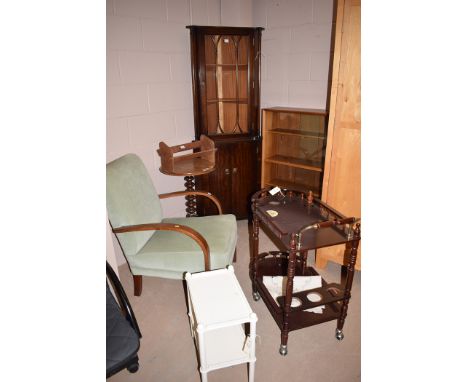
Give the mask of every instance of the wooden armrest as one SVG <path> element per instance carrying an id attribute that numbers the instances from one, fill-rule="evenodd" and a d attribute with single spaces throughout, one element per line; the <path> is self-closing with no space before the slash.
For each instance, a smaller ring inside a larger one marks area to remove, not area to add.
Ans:
<path id="1" fill-rule="evenodd" d="M 174 231 L 179 232 L 186 235 L 190 237 L 198 243 L 202 250 L 204 257 L 205 271 L 210 270 L 210 263 L 209 248 L 208 244 L 205 239 L 200 233 L 193 229 L 187 226 L 178 224 L 164 223 L 150 223 L 148 224 L 144 224 L 128 226 L 124 226 L 113 229 L 114 234 L 121 233 L 141 231 L 155 230 L 155 231 L 159 230 Z"/>
<path id="2" fill-rule="evenodd" d="M 158 195 L 160 199 L 163 199 L 172 197 L 183 196 L 194 195 L 203 196 L 208 198 L 213 201 L 213 202 L 217 207 L 219 215 L 223 214 L 222 213 L 222 208 L 219 199 L 217 198 L 212 194 L 208 192 L 204 191 L 178 191 L 174 192 L 168 193 Z"/>

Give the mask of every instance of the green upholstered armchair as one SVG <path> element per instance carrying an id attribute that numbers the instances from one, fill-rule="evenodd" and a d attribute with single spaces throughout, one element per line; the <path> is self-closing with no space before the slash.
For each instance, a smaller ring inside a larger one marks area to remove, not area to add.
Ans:
<path id="1" fill-rule="evenodd" d="M 134 154 L 128 154 L 107 164 L 107 208 L 109 220 L 133 275 L 134 283 L 134 295 L 139 296 L 142 290 L 142 276 L 148 276 L 178 279 L 182 279 L 185 272 L 195 272 L 223 268 L 232 263 L 236 248 L 237 236 L 237 223 L 234 215 L 223 215 L 218 199 L 209 193 L 200 191 L 182 191 L 158 195 L 150 177 L 140 158 Z M 219 215 L 214 216 L 177 218 L 163 218 L 160 199 L 187 195 L 195 195 L 206 196 L 218 206 Z"/>

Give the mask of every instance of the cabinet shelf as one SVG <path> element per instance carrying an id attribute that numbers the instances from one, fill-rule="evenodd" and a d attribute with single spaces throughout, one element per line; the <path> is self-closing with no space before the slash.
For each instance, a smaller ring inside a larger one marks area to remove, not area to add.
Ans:
<path id="1" fill-rule="evenodd" d="M 293 167 L 305 169 L 313 171 L 322 172 L 323 170 L 319 162 L 296 158 L 279 155 L 275 155 L 265 159 L 265 163 L 274 163 L 288 166 Z"/>
<path id="2" fill-rule="evenodd" d="M 248 102 L 249 101 L 245 98 L 238 98 L 240 99 L 234 98 L 218 98 L 216 99 L 208 99 L 206 102 L 210 104 L 211 103 L 216 103 L 221 102 L 232 103 L 247 104 Z"/>
<path id="3" fill-rule="evenodd" d="M 237 325 L 214 330 L 207 331 L 205 335 L 206 363 L 208 368 L 217 369 L 228 365 L 249 362 L 252 357 L 247 348 L 244 352 L 243 347 L 247 338 L 242 325 Z"/>
<path id="4" fill-rule="evenodd" d="M 231 70 L 235 70 L 236 68 L 236 64 L 206 64 L 206 68 L 208 69 L 223 68 L 221 69 Z M 238 64 L 237 67 L 240 70 L 246 70 L 248 69 L 248 65 L 246 64 Z"/>

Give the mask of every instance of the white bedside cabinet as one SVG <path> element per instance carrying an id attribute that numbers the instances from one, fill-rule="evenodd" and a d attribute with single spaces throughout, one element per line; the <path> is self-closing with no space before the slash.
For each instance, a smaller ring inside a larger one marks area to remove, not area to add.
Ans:
<path id="1" fill-rule="evenodd" d="M 192 335 L 195 339 L 199 357 L 202 382 L 207 382 L 207 373 L 213 370 L 243 363 L 249 363 L 249 382 L 254 382 L 256 324 L 257 316 L 251 309 L 235 275 L 233 266 L 230 266 L 226 269 L 202 272 L 194 274 L 187 273 L 185 277 L 187 283 L 189 314 Z M 246 336 L 244 328 L 245 323 L 250 323 L 250 333 Z"/>

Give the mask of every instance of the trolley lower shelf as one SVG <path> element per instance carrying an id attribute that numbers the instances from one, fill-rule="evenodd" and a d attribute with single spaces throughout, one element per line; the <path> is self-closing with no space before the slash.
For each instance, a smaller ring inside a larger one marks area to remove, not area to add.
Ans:
<path id="1" fill-rule="evenodd" d="M 335 320 L 340 317 L 342 302 L 344 299 L 344 291 L 339 284 L 332 283 L 328 284 L 322 277 L 322 287 L 294 293 L 291 296 L 300 300 L 301 305 L 296 307 L 291 307 L 291 311 L 289 315 L 289 330 L 291 331 L 329 321 Z M 286 276 L 288 264 L 287 253 L 281 252 L 269 252 L 259 254 L 257 273 L 255 281 L 259 293 L 277 324 L 280 329 L 283 329 L 284 319 L 284 304 L 285 300 L 284 296 L 278 297 L 278 305 L 263 282 L 263 276 Z M 311 276 L 320 276 L 318 272 L 312 267 L 307 267 L 303 270 L 299 262 L 296 268 L 296 275 Z M 308 312 L 305 310 L 316 307 L 324 305 L 325 309 L 320 313 Z M 321 300 L 314 302 L 310 301 L 307 296 L 310 293 L 321 296 Z"/>

